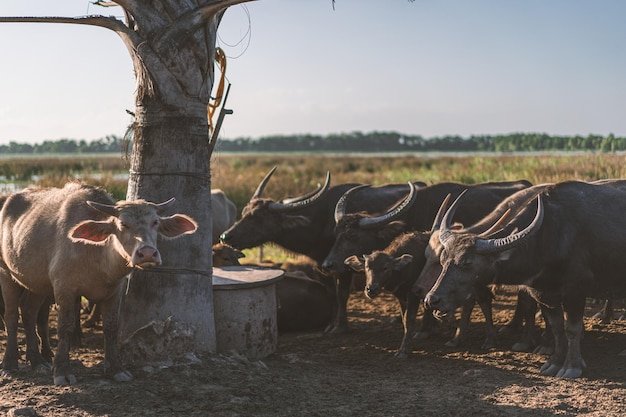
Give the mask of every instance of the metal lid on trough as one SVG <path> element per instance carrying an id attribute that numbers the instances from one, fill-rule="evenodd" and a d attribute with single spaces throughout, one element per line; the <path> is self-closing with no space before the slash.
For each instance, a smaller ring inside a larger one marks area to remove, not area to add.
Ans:
<path id="1" fill-rule="evenodd" d="M 250 288 L 259 287 L 271 284 L 281 279 L 284 275 L 284 271 L 280 269 L 274 269 L 246 266 L 229 266 L 225 267 L 213 267 L 213 290 L 226 290 Z"/>

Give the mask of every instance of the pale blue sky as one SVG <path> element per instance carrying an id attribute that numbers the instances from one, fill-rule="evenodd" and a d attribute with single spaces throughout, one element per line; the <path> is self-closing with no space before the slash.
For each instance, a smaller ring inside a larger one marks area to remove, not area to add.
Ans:
<path id="1" fill-rule="evenodd" d="M 228 55 L 227 77 L 232 84 L 228 105 L 234 112 L 223 125 L 221 138 L 258 137 L 275 134 L 392 131 L 427 136 L 544 132 L 555 135 L 594 134 L 626 136 L 626 0 L 415 0 L 337 0 L 334 12 L 330 0 L 261 0 L 228 9 L 220 29 L 218 43 Z M 0 144 L 11 141 L 36 143 L 63 138 L 94 140 L 110 134 L 122 135 L 130 119 L 125 110 L 134 110 L 134 80 L 131 61 L 122 42 L 113 32 L 100 28 L 71 25 L 0 23 Z M 1 0 L 0 16 L 52 15 L 75 16 L 100 13 L 120 15 L 119 9 L 101 9 L 84 0 Z"/>

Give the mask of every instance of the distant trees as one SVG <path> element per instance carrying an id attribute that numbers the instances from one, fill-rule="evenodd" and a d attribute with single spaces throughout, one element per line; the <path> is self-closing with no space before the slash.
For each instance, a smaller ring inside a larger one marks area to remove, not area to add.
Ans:
<path id="1" fill-rule="evenodd" d="M 82 140 L 78 141 L 69 139 L 60 139 L 55 141 L 47 140 L 40 144 L 20 144 L 12 141 L 7 145 L 0 145 L 0 154 L 52 154 L 97 153 L 108 153 L 121 152 L 122 148 L 122 138 L 112 135 L 103 138 L 89 142 Z"/>
<path id="2" fill-rule="evenodd" d="M 407 135 L 396 132 L 351 132 L 342 134 L 333 134 L 324 136 L 310 134 L 262 137 L 258 139 L 242 138 L 231 140 L 221 140 L 216 147 L 216 151 L 227 152 L 368 152 L 376 153 L 385 152 L 495 152 L 584 151 L 613 152 L 626 150 L 626 138 L 615 137 L 612 133 L 606 136 L 595 135 L 581 136 L 553 136 L 543 133 L 515 133 L 503 135 L 476 135 L 465 138 L 458 136 L 445 136 L 426 139 L 418 135 Z M 121 153 L 123 144 L 122 138 L 112 135 L 93 141 L 62 139 L 54 141 L 48 140 L 40 144 L 21 144 L 12 141 L 7 145 L 0 145 L 0 154 L 97 153 Z"/>
<path id="3" fill-rule="evenodd" d="M 365 134 L 360 132 L 342 133 L 325 136 L 313 135 L 270 136 L 258 139 L 240 138 L 233 140 L 221 140 L 215 150 L 227 152 L 305 152 L 309 151 L 324 152 L 425 152 L 429 151 L 448 152 L 501 152 L 566 151 L 589 151 L 612 152 L 626 150 L 626 138 L 618 138 L 611 134 L 605 137 L 597 135 L 579 136 L 553 136 L 543 133 L 515 133 L 503 135 L 474 135 L 468 138 L 457 136 L 445 136 L 426 139 L 418 135 L 406 135 L 395 132 L 373 132 Z"/>

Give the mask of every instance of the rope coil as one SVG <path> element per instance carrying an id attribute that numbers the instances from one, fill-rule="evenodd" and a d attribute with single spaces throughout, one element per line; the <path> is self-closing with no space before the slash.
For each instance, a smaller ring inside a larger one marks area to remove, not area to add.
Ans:
<path id="1" fill-rule="evenodd" d="M 219 67 L 221 74 L 220 79 L 216 93 L 216 97 L 212 98 L 212 102 L 210 99 L 207 107 L 208 119 L 210 131 L 210 135 L 212 135 L 215 127 L 213 123 L 213 117 L 217 109 L 221 105 L 224 92 L 226 65 L 227 65 L 225 53 L 221 47 L 217 47 L 215 51 L 215 60 Z"/>

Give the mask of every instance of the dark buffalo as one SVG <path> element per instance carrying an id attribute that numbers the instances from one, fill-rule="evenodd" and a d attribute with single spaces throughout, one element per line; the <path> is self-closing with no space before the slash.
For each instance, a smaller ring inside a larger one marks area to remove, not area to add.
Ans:
<path id="1" fill-rule="evenodd" d="M 34 319 L 46 297 L 53 296 L 59 307 L 58 322 L 58 344 L 54 362 L 53 376 L 55 384 L 75 383 L 76 379 L 70 368 L 69 354 L 71 337 L 74 331 L 78 300 L 81 295 L 101 304 L 104 319 L 105 351 L 105 373 L 118 381 L 129 381 L 133 376 L 123 368 L 119 356 L 117 338 L 118 302 L 123 286 L 123 278 L 134 268 L 161 264 L 161 257 L 156 245 L 157 234 L 168 239 L 196 231 L 197 225 L 190 217 L 179 214 L 168 217 L 159 216 L 174 200 L 159 204 L 148 203 L 142 200 L 115 202 L 103 189 L 69 182 L 64 188 L 28 189 L 10 196 L 6 201 L 0 213 L 1 239 L 1 261 L 0 282 L 5 305 L 5 318 L 7 330 L 7 346 L 3 363 L 3 374 L 18 369 L 17 327 L 21 293 L 25 287 L 31 296 L 27 306 L 22 305 L 22 314 L 27 340 L 27 358 L 33 366 L 44 362 L 38 351 Z"/>
<path id="2" fill-rule="evenodd" d="M 335 225 L 334 216 L 336 205 L 345 192 L 360 184 L 343 184 L 330 187 L 330 173 L 328 174 L 324 185 L 314 192 L 304 196 L 278 202 L 271 199 L 262 197 L 262 193 L 275 169 L 274 167 L 266 176 L 259 185 L 247 205 L 243 208 L 241 219 L 221 236 L 222 241 L 239 249 L 253 248 L 269 242 L 274 243 L 289 251 L 305 255 L 320 265 L 328 254 L 335 241 L 334 229 Z M 378 212 L 386 211 L 402 196 L 406 195 L 409 188 L 408 184 L 394 184 L 377 187 L 368 187 L 369 192 L 351 200 L 345 210 L 350 211 L 364 210 Z M 347 314 L 346 307 L 352 281 L 352 272 L 346 269 L 336 274 L 337 313 L 335 319 L 326 330 L 335 332 L 347 329 Z M 424 183 L 414 183 L 423 187 Z"/>
<path id="3" fill-rule="evenodd" d="M 401 233 L 385 250 L 372 252 L 362 258 L 355 256 L 348 257 L 345 262 L 349 266 L 356 271 L 364 272 L 366 277 L 365 293 L 368 298 L 376 298 L 383 289 L 392 293 L 399 301 L 404 328 L 404 336 L 400 347 L 394 356 L 403 358 L 408 357 L 412 350 L 412 339 L 416 329 L 416 317 L 419 307 L 421 298 L 412 292 L 411 289 L 424 264 L 425 259 L 423 254 L 428 242 L 429 234 L 422 232 Z"/>
<path id="4" fill-rule="evenodd" d="M 239 250 L 229 245 L 222 243 L 217 243 L 212 245 L 212 251 L 213 267 L 236 266 L 240 265 L 239 259 L 246 256 Z"/>
<path id="5" fill-rule="evenodd" d="M 441 271 L 441 266 L 439 262 L 439 257 L 443 248 L 439 239 L 439 229 L 444 210 L 449 198 L 446 198 L 431 228 L 431 233 L 429 243 L 424 253 L 426 260 L 425 265 L 414 287 L 414 292 L 424 295 L 432 288 Z M 515 312 L 515 316 L 511 323 L 506 325 L 507 329 L 512 329 L 518 326 L 524 330 L 521 339 L 513 345 L 512 350 L 519 351 L 526 351 L 537 345 L 540 338 L 535 323 L 535 317 L 537 306 L 524 290 L 519 290 L 518 295 L 518 301 Z M 493 210 L 492 216 L 501 216 L 501 222 L 514 215 L 523 206 L 523 202 L 527 202 L 531 200 L 549 184 L 545 184 L 524 189 L 516 193 L 515 205 L 507 198 Z M 491 304 L 490 297 L 491 289 L 483 287 L 477 290 L 479 304 L 485 317 L 491 317 L 491 312 L 486 312 L 488 307 L 487 303 Z M 489 234 L 498 229 L 500 224 L 492 224 L 484 221 L 480 221 L 470 228 L 474 234 Z M 488 332 L 485 347 L 489 346 L 491 324 L 487 323 Z M 549 348 L 543 345 L 539 347 L 542 352 Z M 468 307 L 467 299 L 463 306 Z"/>
<path id="6" fill-rule="evenodd" d="M 371 191 L 367 188 L 351 190 L 337 205 L 335 211 L 335 231 L 336 241 L 322 264 L 322 269 L 329 273 L 340 273 L 348 268 L 344 263 L 345 259 L 351 256 L 361 256 L 387 247 L 395 237 L 405 231 L 426 231 L 430 229 L 439 207 L 448 194 L 458 195 L 466 189 L 471 197 L 472 204 L 455 218 L 457 222 L 470 223 L 479 219 L 491 210 L 506 197 L 530 185 L 529 181 L 517 181 L 513 182 L 495 182 L 472 185 L 446 182 L 419 188 L 412 187 L 410 192 L 391 209 L 381 214 L 376 214 L 372 211 L 348 213 L 345 208 L 353 198 L 366 199 Z"/>
<path id="7" fill-rule="evenodd" d="M 404 328 L 404 335 L 402 343 L 395 356 L 404 358 L 409 356 L 412 350 L 412 341 L 416 328 L 416 316 L 420 302 L 424 294 L 414 293 L 412 289 L 426 262 L 425 252 L 430 238 L 431 232 L 406 232 L 395 238 L 389 246 L 383 250 L 378 250 L 362 257 L 353 256 L 346 258 L 345 263 L 353 269 L 365 272 L 366 280 L 365 294 L 369 298 L 374 298 L 384 289 L 389 291 L 396 296 L 400 305 Z M 475 302 L 478 301 L 487 323 L 487 336 L 481 348 L 487 349 L 495 346 L 495 328 L 492 323 L 491 308 L 492 293 L 487 289 L 480 293 L 478 299 L 470 298 L 464 303 L 461 317 L 454 337 L 445 344 L 449 347 L 457 347 L 463 343 L 470 318 Z M 424 313 L 419 337 L 426 337 L 434 327 L 432 310 L 427 309 Z"/>
<path id="8" fill-rule="evenodd" d="M 325 271 L 335 273 L 345 271 L 347 267 L 343 261 L 350 256 L 366 254 L 386 248 L 395 237 L 405 231 L 429 231 L 439 207 L 449 193 L 454 198 L 467 189 L 467 199 L 471 201 L 464 210 L 457 215 L 454 220 L 466 224 L 473 223 L 495 208 L 503 199 L 514 193 L 531 185 L 528 181 L 516 181 L 514 182 L 494 182 L 471 185 L 448 182 L 412 189 L 410 193 L 392 209 L 382 214 L 378 214 L 374 211 L 346 213 L 345 207 L 354 199 L 375 199 L 369 188 L 352 190 L 343 204 L 338 204 L 335 212 L 334 245 L 322 263 L 322 267 Z"/>
<path id="9" fill-rule="evenodd" d="M 324 277 L 320 276 L 313 261 L 301 261 L 299 262 L 286 262 L 279 264 L 263 264 L 267 267 L 284 269 L 285 275 L 276 283 L 278 300 L 277 317 L 277 327 L 280 332 L 286 332 L 312 330 L 326 327 L 333 317 L 335 305 L 335 297 L 334 288 L 324 283 Z M 239 259 L 245 256 L 242 252 L 228 245 L 220 243 L 213 246 L 213 265 L 217 267 L 240 265 Z"/>
<path id="10" fill-rule="evenodd" d="M 543 306 L 542 311 L 551 326 L 555 341 L 555 352 L 540 369 L 540 374 L 560 377 L 575 378 L 582 375 L 585 364 L 580 351 L 580 343 L 583 332 L 583 316 L 586 297 L 605 298 L 609 295 L 622 298 L 626 292 L 626 257 L 622 256 L 625 243 L 623 214 L 626 210 L 626 192 L 616 187 L 573 181 L 568 181 L 545 187 L 530 204 L 522 198 L 523 206 L 517 215 L 502 222 L 498 230 L 488 235 L 481 235 L 465 230 L 454 231 L 450 229 L 450 220 L 461 201 L 457 200 L 448 210 L 441 223 L 439 237 L 444 249 L 440 255 L 442 271 L 426 299 L 426 303 L 445 314 L 452 311 L 478 287 L 490 284 L 501 285 L 522 285 Z M 486 217 L 485 222 L 499 223 L 499 215 Z M 513 195 L 507 201 L 515 205 L 517 196 Z"/>

